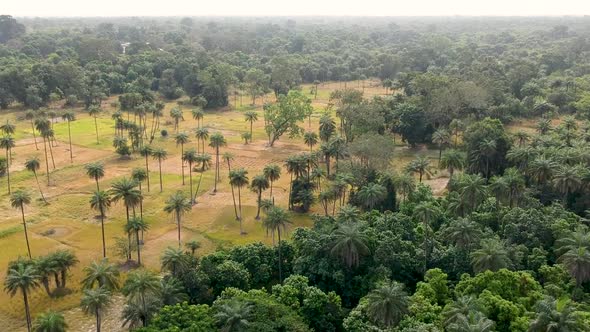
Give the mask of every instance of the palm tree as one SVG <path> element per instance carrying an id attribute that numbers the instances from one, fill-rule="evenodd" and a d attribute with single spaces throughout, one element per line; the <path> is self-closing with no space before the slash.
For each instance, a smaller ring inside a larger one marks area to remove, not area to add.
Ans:
<path id="1" fill-rule="evenodd" d="M 55 138 L 54 130 L 51 128 L 49 128 L 41 132 L 41 136 L 43 137 L 49 148 L 50 155 L 52 162 L 52 166 L 54 170 L 56 168 L 55 163 L 55 162 L 52 150 L 52 142 Z"/>
<path id="2" fill-rule="evenodd" d="M 97 144 L 99 144 L 99 134 L 98 130 L 97 119 L 98 115 L 102 112 L 102 110 L 99 106 L 93 105 L 89 107 L 88 110 L 89 115 L 93 117 L 94 118 L 95 128 L 96 134 Z"/>
<path id="3" fill-rule="evenodd" d="M 170 196 L 166 202 L 164 209 L 165 212 L 170 213 L 174 213 L 177 225 L 178 235 L 178 247 L 181 248 L 181 221 L 182 215 L 192 209 L 192 205 L 189 199 L 187 199 L 185 195 L 182 191 L 178 191 Z"/>
<path id="4" fill-rule="evenodd" d="M 28 192 L 19 189 L 13 193 L 10 198 L 10 203 L 13 208 L 19 208 L 21 211 L 22 219 L 24 230 L 27 247 L 29 259 L 32 259 L 27 230 L 25 217 L 24 212 L 24 206 L 31 203 L 31 198 Z"/>
<path id="5" fill-rule="evenodd" d="M 282 283 L 282 266 L 281 237 L 281 230 L 286 231 L 286 226 L 291 223 L 290 217 L 286 211 L 282 208 L 273 206 L 266 211 L 266 216 L 263 221 L 263 227 L 266 229 L 267 235 L 269 231 L 272 233 L 274 240 L 274 233 L 276 232 L 278 236 L 279 275 L 279 282 Z"/>
<path id="6" fill-rule="evenodd" d="M 250 137 L 252 137 L 253 133 L 253 122 L 258 121 L 258 114 L 254 111 L 248 111 L 244 113 L 245 119 L 245 121 L 250 123 Z"/>
<path id="7" fill-rule="evenodd" d="M 44 118 L 39 118 L 35 120 L 35 125 L 36 129 L 40 132 L 43 139 L 44 145 L 44 152 L 46 164 L 46 170 L 48 186 L 50 184 L 48 156 L 47 153 L 46 136 L 43 134 L 48 130 L 49 130 L 50 125 L 48 120 Z"/>
<path id="8" fill-rule="evenodd" d="M 450 135 L 448 131 L 444 129 L 441 128 L 437 130 L 432 134 L 432 142 L 436 144 L 437 144 L 439 151 L 439 159 L 438 157 L 439 167 L 440 167 L 441 158 L 442 156 L 443 146 L 449 143 L 450 137 Z"/>
<path id="9" fill-rule="evenodd" d="M 94 261 L 84 268 L 85 277 L 82 279 L 81 284 L 83 289 L 94 289 L 96 284 L 99 288 L 103 288 L 110 291 L 114 291 L 119 289 L 119 271 L 115 265 L 109 263 L 107 259 L 102 259 L 100 262 Z"/>
<path id="10" fill-rule="evenodd" d="M 182 181 L 183 186 L 185 184 L 184 167 L 184 158 L 183 160 L 184 154 L 184 144 L 190 142 L 189 135 L 186 133 L 182 132 L 175 135 L 175 141 L 177 146 L 180 145 L 181 147 L 181 163 Z"/>
<path id="11" fill-rule="evenodd" d="M 137 217 L 132 217 L 129 221 L 127 227 L 129 231 L 135 232 L 136 241 L 137 249 L 137 258 L 138 258 L 137 262 L 141 267 L 141 250 L 140 235 L 139 237 L 140 231 L 142 234 L 149 229 L 149 225 L 143 218 Z"/>
<path id="12" fill-rule="evenodd" d="M 38 316 L 35 320 L 33 327 L 33 332 L 64 332 L 67 330 L 68 326 L 63 315 L 63 314 L 51 310 Z"/>
<path id="13" fill-rule="evenodd" d="M 494 331 L 495 323 L 491 320 L 486 317 L 483 313 L 476 311 L 475 312 L 471 311 L 465 315 L 461 315 L 457 316 L 457 320 L 446 327 L 449 332 L 489 332 Z"/>
<path id="14" fill-rule="evenodd" d="M 443 324 L 446 328 L 451 324 L 456 323 L 466 316 L 471 312 L 479 311 L 481 308 L 481 306 L 477 299 L 472 295 L 462 295 L 455 300 L 445 306 L 442 312 Z"/>
<path id="15" fill-rule="evenodd" d="M 137 182 L 139 189 L 141 195 L 142 193 L 142 198 L 139 203 L 140 213 L 140 217 L 143 218 L 143 200 L 142 185 L 143 181 L 147 179 L 148 175 L 145 169 L 141 168 L 134 168 L 131 174 L 131 178 Z"/>
<path id="16" fill-rule="evenodd" d="M 147 145 L 145 145 L 141 147 L 139 151 L 140 155 L 144 157 L 145 159 L 146 176 L 148 193 L 150 190 L 150 183 L 149 170 L 149 166 L 148 157 L 152 155 L 152 151 L 153 153 L 151 146 Z"/>
<path id="17" fill-rule="evenodd" d="M 16 130 L 16 126 L 12 124 L 7 120 L 5 124 L 1 125 L 0 126 L 0 131 L 5 135 L 12 135 L 14 134 Z"/>
<path id="18" fill-rule="evenodd" d="M 160 191 L 161 192 L 163 191 L 162 174 L 161 166 L 162 162 L 162 160 L 166 160 L 167 158 L 167 151 L 162 148 L 157 148 L 153 150 L 152 151 L 152 155 L 153 159 L 158 160 L 159 170 Z"/>
<path id="19" fill-rule="evenodd" d="M 458 182 L 458 190 L 462 201 L 469 203 L 470 211 L 473 211 L 477 208 L 478 204 L 484 200 L 487 194 L 487 189 L 485 185 L 485 179 L 477 174 L 463 174 L 460 178 Z"/>
<path id="20" fill-rule="evenodd" d="M 197 168 L 200 173 L 199 181 L 194 196 L 194 202 L 197 203 L 196 198 L 200 189 L 201 181 L 202 183 L 203 174 L 205 171 L 211 168 L 212 163 L 211 161 L 212 159 L 210 154 L 205 153 L 203 154 L 198 154 L 197 157 L 197 164 L 200 164 L 200 167 Z"/>
<path id="21" fill-rule="evenodd" d="M 234 155 L 233 154 L 229 152 L 224 152 L 222 158 L 227 162 L 228 168 L 228 175 L 232 176 L 231 175 L 231 163 L 234 159 Z M 238 213 L 235 198 L 235 193 L 234 186 L 229 186 L 231 187 L 234 210 L 236 216 L 236 220 L 238 220 Z"/>
<path id="22" fill-rule="evenodd" d="M 189 250 L 190 250 L 192 256 L 194 256 L 196 251 L 197 250 L 201 247 L 201 243 L 195 240 L 188 241 L 190 242 L 185 243 L 185 247 Z"/>
<path id="23" fill-rule="evenodd" d="M 585 329 L 577 313 L 575 308 L 570 299 L 556 299 L 550 296 L 548 296 L 536 303 L 536 314 L 535 318 L 530 325 L 529 331 L 534 332 L 561 331 L 581 331 Z"/>
<path id="24" fill-rule="evenodd" d="M 14 139 L 10 136 L 4 136 L 0 138 L 0 148 L 1 148 L 5 149 L 6 153 L 6 161 L 7 165 L 6 169 L 7 173 L 7 179 L 8 191 L 9 195 L 11 193 L 10 176 L 10 171 L 11 159 L 10 155 L 11 153 L 11 149 L 15 147 L 15 143 Z"/>
<path id="25" fill-rule="evenodd" d="M 96 321 L 96 331 L 101 332 L 102 313 L 111 302 L 111 294 L 108 290 L 103 287 L 93 289 L 86 289 L 83 291 L 83 295 L 81 299 L 81 306 L 83 310 L 86 314 L 91 314 L 95 315 Z"/>
<path id="26" fill-rule="evenodd" d="M 524 147 L 529 140 L 530 140 L 530 136 L 527 132 L 520 130 L 519 131 L 515 133 L 515 137 L 518 141 L 519 148 L 520 147 Z"/>
<path id="27" fill-rule="evenodd" d="M 384 201 L 387 196 L 387 189 L 383 186 L 379 184 L 375 183 L 369 183 L 361 188 L 358 192 L 358 197 L 362 203 L 365 208 L 370 211 L 378 204 Z"/>
<path id="28" fill-rule="evenodd" d="M 49 279 L 51 275 L 57 276 L 58 270 L 57 261 L 52 253 L 48 255 L 40 256 L 34 261 L 37 274 L 40 276 L 40 280 L 43 285 L 48 296 L 52 296 L 49 285 Z M 56 287 L 60 285 L 56 277 Z"/>
<path id="29" fill-rule="evenodd" d="M 36 139 L 35 130 L 34 120 L 36 116 L 35 112 L 31 110 L 30 110 L 25 113 L 25 119 L 30 121 L 31 128 L 34 139 L 36 150 L 39 150 Z"/>
<path id="30" fill-rule="evenodd" d="M 556 242 L 556 246 L 560 255 L 558 259 L 558 262 L 564 265 L 574 279 L 576 280 L 577 286 L 590 279 L 590 236 L 587 231 L 580 229 L 577 230 L 559 238 Z"/>
<path id="31" fill-rule="evenodd" d="M 167 247 L 164 251 L 161 257 L 161 266 L 162 270 L 166 270 L 170 272 L 174 277 L 179 276 L 183 274 L 189 266 L 189 262 L 188 258 L 181 248 Z"/>
<path id="32" fill-rule="evenodd" d="M 492 139 L 484 139 L 479 145 L 479 153 L 485 160 L 485 175 L 484 173 L 485 178 L 490 178 L 490 164 L 493 158 L 497 151 L 497 144 L 496 140 Z"/>
<path id="33" fill-rule="evenodd" d="M 357 267 L 360 263 L 360 257 L 369 254 L 370 251 L 367 245 L 368 239 L 367 235 L 362 231 L 357 223 L 342 223 L 332 232 L 333 240 L 331 247 L 331 254 L 340 257 L 345 264 L 349 268 Z"/>
<path id="34" fill-rule="evenodd" d="M 563 194 L 563 204 L 566 205 L 569 194 L 581 188 L 582 184 L 582 179 L 586 173 L 586 170 L 582 166 L 578 165 L 572 166 L 564 164 L 555 171 L 553 178 L 553 184 L 559 192 Z"/>
<path id="35" fill-rule="evenodd" d="M 457 119 L 453 119 L 450 123 L 449 125 L 449 129 L 451 133 L 454 137 L 454 147 L 456 148 L 458 143 L 458 139 L 459 133 L 465 129 L 465 125 L 464 124 L 461 120 Z"/>
<path id="36" fill-rule="evenodd" d="M 69 250 L 58 250 L 54 255 L 56 262 L 57 268 L 61 275 L 61 283 L 57 286 L 61 288 L 66 288 L 67 272 L 79 262 L 75 255 L 73 251 Z"/>
<path id="37" fill-rule="evenodd" d="M 189 177 L 190 195 L 191 203 L 195 205 L 195 201 L 193 193 L 193 183 L 192 179 L 193 165 L 194 165 L 199 161 L 197 153 L 194 149 L 190 149 L 186 151 L 185 150 L 182 157 L 183 161 L 187 163 L 189 167 Z"/>
<path id="38" fill-rule="evenodd" d="M 281 174 L 281 168 L 279 165 L 275 164 L 269 164 L 264 167 L 263 172 L 263 173 L 268 180 L 269 181 L 270 193 L 270 198 L 274 203 L 273 190 L 273 183 L 279 179 Z"/>
<path id="39" fill-rule="evenodd" d="M 447 149 L 442 155 L 440 160 L 439 167 L 447 169 L 449 173 L 449 182 L 452 181 L 455 170 L 462 170 L 465 166 L 465 154 L 455 149 Z"/>
<path id="40" fill-rule="evenodd" d="M 210 138 L 210 141 L 209 146 L 215 149 L 216 157 L 216 169 L 215 176 L 214 193 L 217 192 L 217 184 L 220 180 L 219 167 L 219 149 L 227 145 L 227 143 L 224 137 L 220 132 L 215 132 L 217 133 L 212 134 Z"/>
<path id="41" fill-rule="evenodd" d="M 245 169 L 241 168 L 242 169 L 232 170 L 230 173 L 230 186 L 237 188 L 238 194 L 238 215 L 237 217 L 240 223 L 240 234 L 244 234 L 242 226 L 242 219 L 241 196 L 241 188 L 248 185 L 249 181 L 247 174 L 248 173 Z M 235 199 L 234 204 L 235 206 Z"/>
<path id="42" fill-rule="evenodd" d="M 155 273 L 144 269 L 141 269 L 130 273 L 122 289 L 123 294 L 140 305 L 145 315 L 142 319 L 143 325 L 146 326 L 150 317 L 147 316 L 148 310 L 148 304 L 152 298 L 156 298 L 159 294 L 162 286 L 160 281 L 160 277 Z"/>
<path id="43" fill-rule="evenodd" d="M 480 248 L 475 251 L 471 254 L 471 262 L 475 273 L 483 272 L 487 270 L 496 271 L 503 268 L 507 268 L 510 264 L 510 260 L 508 256 L 508 253 L 504 246 L 499 240 L 491 238 L 492 239 L 485 239 L 480 242 Z"/>
<path id="44" fill-rule="evenodd" d="M 140 191 L 136 188 L 137 182 L 131 179 L 127 178 L 123 178 L 119 180 L 112 183 L 112 187 L 110 190 L 111 198 L 112 202 L 122 201 L 125 206 L 126 210 L 126 218 L 127 224 L 129 224 L 130 216 L 130 208 L 134 210 L 137 205 L 138 205 L 142 199 L 142 195 Z M 128 236 L 128 259 L 131 259 L 131 238 L 129 233 Z"/>
<path id="45" fill-rule="evenodd" d="M 459 247 L 465 249 L 469 252 L 473 244 L 477 243 L 483 234 L 483 233 L 478 223 L 466 218 L 460 218 L 452 221 L 444 230 L 444 234 L 446 239 L 454 244 Z"/>
<path id="46" fill-rule="evenodd" d="M 204 113 L 202 109 L 200 108 L 193 108 L 191 111 L 192 116 L 197 122 L 197 127 L 202 127 L 201 121 L 202 121 L 204 117 Z"/>
<path id="47" fill-rule="evenodd" d="M 161 303 L 162 305 L 167 306 L 188 301 L 188 296 L 185 291 L 183 284 L 176 278 L 172 277 L 166 277 L 161 280 L 161 289 L 159 297 L 156 301 Z"/>
<path id="48" fill-rule="evenodd" d="M 99 214 L 101 221 L 101 228 L 103 251 L 103 258 L 106 258 L 106 247 L 104 225 L 104 220 L 106 216 L 106 210 L 110 209 L 111 203 L 111 199 L 109 193 L 105 191 L 95 191 L 90 200 L 91 208 L 99 212 Z"/>
<path id="49" fill-rule="evenodd" d="M 99 184 L 99 179 L 103 178 L 105 174 L 104 167 L 103 163 L 98 162 L 94 162 L 85 165 L 86 174 L 91 178 L 95 180 L 97 188 L 97 191 L 100 191 Z"/>
<path id="50" fill-rule="evenodd" d="M 252 141 L 252 137 L 250 133 L 249 132 L 245 132 L 241 134 L 241 138 L 244 140 L 244 144 L 247 145 L 248 145 L 248 143 Z"/>
<path id="51" fill-rule="evenodd" d="M 396 326 L 401 320 L 403 316 L 409 312 L 408 308 L 409 304 L 409 298 L 404 289 L 404 285 L 397 282 L 389 282 L 381 285 L 377 288 L 371 291 L 367 296 L 367 312 L 372 321 L 388 328 Z"/>
<path id="52" fill-rule="evenodd" d="M 552 120 L 544 118 L 546 119 L 540 119 L 536 126 L 537 131 L 540 135 L 544 135 L 551 131 L 552 129 L 551 125 L 551 121 Z"/>
<path id="53" fill-rule="evenodd" d="M 260 214 L 262 195 L 262 191 L 266 190 L 269 186 L 269 182 L 267 178 L 264 174 L 263 174 L 255 176 L 252 180 L 251 187 L 252 191 L 256 192 L 258 196 L 257 203 L 257 214 L 255 218 L 257 220 L 261 219 L 260 218 Z"/>
<path id="54" fill-rule="evenodd" d="M 184 122 L 183 114 L 182 110 L 178 107 L 173 107 L 170 112 L 170 116 L 174 119 L 174 129 L 178 134 L 179 123 L 182 119 Z"/>
<path id="55" fill-rule="evenodd" d="M 221 332 L 234 332 L 246 330 L 250 324 L 247 320 L 253 309 L 253 305 L 247 302 L 234 299 L 226 303 L 221 304 L 217 310 L 214 317 L 221 328 Z"/>
<path id="56" fill-rule="evenodd" d="M 201 143 L 201 153 L 204 153 L 205 151 L 205 142 L 208 138 L 209 140 L 209 132 L 207 128 L 205 128 L 201 127 L 196 130 L 196 137 Z M 197 143 L 197 151 L 199 152 L 198 147 L 199 149 L 199 145 Z"/>
<path id="57" fill-rule="evenodd" d="M 304 143 L 310 148 L 310 152 L 313 152 L 313 146 L 315 146 L 318 142 L 318 135 L 314 132 L 309 131 L 304 134 Z"/>
<path id="58" fill-rule="evenodd" d="M 394 182 L 395 186 L 401 191 L 402 197 L 402 201 L 405 202 L 408 195 L 412 193 L 415 189 L 416 185 L 415 182 L 415 178 L 411 175 L 407 173 L 404 173 L 400 175 L 395 177 Z"/>
<path id="59" fill-rule="evenodd" d="M 72 147 L 71 128 L 71 122 L 76 120 L 75 115 L 76 114 L 70 111 L 66 111 L 62 116 L 63 120 L 67 121 L 68 127 L 69 142 L 70 158 L 72 164 L 73 162 L 73 151 Z"/>
<path id="60" fill-rule="evenodd" d="M 428 174 L 429 172 L 429 167 L 430 163 L 427 157 L 421 156 L 419 156 L 414 160 L 407 165 L 406 170 L 407 172 L 412 173 L 418 173 L 419 175 L 419 182 L 421 183 L 424 174 Z"/>
<path id="61" fill-rule="evenodd" d="M 336 125 L 335 122 L 331 116 L 327 113 L 322 115 L 319 121 L 320 122 L 319 127 L 319 136 L 322 141 L 326 143 L 327 143 L 334 134 L 336 129 Z"/>
<path id="62" fill-rule="evenodd" d="M 12 298 L 19 290 L 23 296 L 27 329 L 30 332 L 31 330 L 31 318 L 28 295 L 30 291 L 31 291 L 39 286 L 38 279 L 40 277 L 33 265 L 26 261 L 21 260 L 9 268 L 4 282 L 5 290 Z"/>
<path id="63" fill-rule="evenodd" d="M 47 201 L 45 198 L 43 193 L 38 179 L 37 172 L 40 168 L 40 160 L 36 157 L 32 157 L 34 158 L 28 159 L 26 160 L 24 165 L 26 170 L 27 170 L 33 173 L 39 190 L 41 196 L 44 202 L 47 203 Z"/>
<path id="64" fill-rule="evenodd" d="M 558 169 L 559 165 L 551 159 L 542 156 L 535 159 L 530 163 L 530 167 L 529 174 L 535 179 L 537 183 L 542 185 L 550 181 L 554 173 Z"/>

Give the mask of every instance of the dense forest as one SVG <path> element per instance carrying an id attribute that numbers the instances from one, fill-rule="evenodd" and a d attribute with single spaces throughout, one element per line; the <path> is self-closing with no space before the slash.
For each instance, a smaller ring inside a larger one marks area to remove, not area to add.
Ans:
<path id="1" fill-rule="evenodd" d="M 119 114 L 112 117 L 115 129 L 131 141 L 116 148 L 119 154 L 149 156 L 143 152 L 158 133 L 146 121 L 161 116 L 162 101 L 177 101 L 178 106 L 222 112 L 234 97 L 265 101 L 263 113 L 269 148 L 283 136 L 301 137 L 310 150 L 284 160 L 284 168 L 290 179 L 288 206 L 281 207 L 259 196 L 279 174 L 270 167 L 263 176 L 250 179 L 238 169 L 229 175 L 233 190 L 249 186 L 257 195 L 261 225 L 278 241 L 272 246 L 259 243 L 220 248 L 202 256 L 197 243 L 187 243 L 185 248 L 178 246 L 162 252 L 162 273 L 136 268 L 121 282 L 116 267 L 105 260 L 86 267 L 82 307 L 99 321 L 112 293 L 121 291 L 126 298 L 122 321 L 124 325 L 142 332 L 211 331 L 589 331 L 590 321 L 590 145 L 590 18 L 125 18 L 53 19 L 0 17 L 0 108 L 17 110 L 32 123 L 49 107 L 99 109 L 107 98 L 114 95 Z M 67 270 L 75 263 L 75 257 L 59 252 L 31 260 L 22 258 L 10 264 L 4 287 L 13 294 L 42 283 L 47 289 L 55 272 L 56 287 L 65 286 Z M 319 111 L 319 132 L 306 131 L 298 124 L 311 121 L 311 100 L 319 85 L 329 81 L 341 81 L 342 88 L 331 93 L 329 106 Z M 438 149 L 438 160 L 419 157 L 401 168 L 391 166 L 397 150 L 395 136 L 412 148 L 424 146 Z M 293 229 L 289 238 L 284 233 L 293 213 L 307 213 L 314 204 L 322 211 L 313 215 L 313 227 Z M 435 195 L 422 179 L 443 171 L 449 179 L 444 195 Z M 365 80 L 377 78 L 388 94 L 369 99 L 363 95 Z M 535 122 L 535 131 L 509 131 L 510 124 L 519 119 Z M 179 216 L 187 202 L 166 206 Z M 49 261 L 58 263 L 51 273 L 42 274 Z M 139 244 L 141 225 L 130 226 Z M 137 120 L 125 122 L 125 111 Z"/>

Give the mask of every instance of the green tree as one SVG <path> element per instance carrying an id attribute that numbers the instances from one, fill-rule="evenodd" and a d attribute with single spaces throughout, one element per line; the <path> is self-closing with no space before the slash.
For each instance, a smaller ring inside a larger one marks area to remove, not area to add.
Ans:
<path id="1" fill-rule="evenodd" d="M 286 226 L 291 223 L 288 213 L 284 209 L 277 207 L 273 206 L 266 212 L 266 216 L 263 221 L 263 226 L 266 230 L 268 234 L 269 230 L 273 235 L 273 239 L 276 231 L 278 238 L 278 243 L 279 273 L 279 282 L 282 283 L 282 267 L 283 259 L 282 261 L 281 230 L 286 231 Z"/>
<path id="2" fill-rule="evenodd" d="M 105 174 L 104 167 L 103 163 L 98 162 L 94 162 L 85 165 L 86 174 L 91 178 L 95 180 L 97 188 L 97 191 L 100 191 L 99 184 L 99 179 L 103 178 Z"/>
<path id="3" fill-rule="evenodd" d="M 111 198 L 112 202 L 118 203 L 116 202 L 122 201 L 125 206 L 126 212 L 126 224 L 129 224 L 130 216 L 130 209 L 134 209 L 140 202 L 142 198 L 141 192 L 136 188 L 137 184 L 135 181 L 128 178 L 123 178 L 112 183 L 110 191 Z M 128 236 L 128 259 L 131 260 L 131 238 L 129 233 Z"/>
<path id="4" fill-rule="evenodd" d="M 252 180 L 251 185 L 251 190 L 257 193 L 258 198 L 257 199 L 257 214 L 255 218 L 257 220 L 261 219 L 260 218 L 260 213 L 262 197 L 262 192 L 268 188 L 270 184 L 268 178 L 263 174 L 255 176 Z"/>
<path id="5" fill-rule="evenodd" d="M 151 154 L 153 158 L 153 159 L 158 161 L 159 171 L 160 192 L 164 191 L 163 190 L 162 171 L 161 167 L 162 161 L 167 159 L 167 151 L 162 148 L 156 148 L 152 150 Z"/>
<path id="6" fill-rule="evenodd" d="M 182 191 L 178 191 L 170 196 L 166 202 L 164 209 L 165 212 L 169 213 L 173 213 L 177 224 L 178 238 L 178 247 L 181 248 L 181 221 L 182 215 L 192 209 L 192 205 L 189 199 L 185 195 Z"/>
<path id="7" fill-rule="evenodd" d="M 179 124 L 180 120 L 184 121 L 183 113 L 180 107 L 175 107 L 171 109 L 170 114 L 174 121 L 174 129 L 178 134 Z"/>
<path id="8" fill-rule="evenodd" d="M 36 114 L 34 111 L 30 110 L 25 113 L 25 119 L 30 121 L 31 129 L 32 134 L 33 134 L 35 146 L 36 150 L 39 150 L 37 143 L 35 131 L 35 127 L 34 120 L 36 116 Z"/>
<path id="9" fill-rule="evenodd" d="M 307 115 L 312 111 L 311 100 L 298 91 L 291 91 L 286 95 L 279 95 L 277 104 L 267 104 L 264 108 L 264 116 L 266 125 L 265 130 L 269 138 L 269 146 L 273 146 L 278 139 L 286 133 L 291 137 L 295 137 L 301 134 L 303 130 L 298 123 L 304 120 Z"/>
<path id="10" fill-rule="evenodd" d="M 587 231 L 580 229 L 573 232 L 565 234 L 556 241 L 555 245 L 559 254 L 558 262 L 564 265 L 572 277 L 576 280 L 576 284 L 579 286 L 584 282 L 590 279 L 590 236 Z"/>
<path id="11" fill-rule="evenodd" d="M 68 326 L 63 315 L 63 314 L 51 310 L 38 316 L 35 320 L 33 324 L 33 332 L 64 332 L 67 330 Z"/>
<path id="12" fill-rule="evenodd" d="M 87 314 L 94 314 L 96 321 L 96 331 L 101 332 L 102 315 L 104 310 L 110 305 L 111 301 L 111 293 L 107 289 L 102 287 L 91 289 L 85 289 L 82 296 L 81 301 L 81 307 L 83 311 Z"/>
<path id="13" fill-rule="evenodd" d="M 132 305 L 135 301 L 142 310 L 143 316 L 142 314 L 141 321 L 145 327 L 149 321 L 151 314 L 148 310 L 148 305 L 153 299 L 158 297 L 161 291 L 162 286 L 158 275 L 150 271 L 143 269 L 142 269 L 129 273 L 128 277 L 122 289 L 122 293 L 132 301 L 127 303 Z"/>
<path id="14" fill-rule="evenodd" d="M 32 259 L 26 223 L 24 211 L 24 206 L 31 204 L 31 198 L 28 192 L 20 189 L 11 194 L 10 199 L 10 203 L 13 208 L 17 208 L 21 210 L 22 221 L 24 230 L 25 237 L 27 248 L 29 259 Z"/>
<path id="15" fill-rule="evenodd" d="M 104 191 L 97 191 L 93 193 L 93 194 L 90 200 L 90 204 L 91 208 L 98 212 L 101 220 L 101 230 L 102 238 L 103 254 L 103 258 L 106 258 L 106 247 L 104 226 L 104 222 L 106 215 L 106 211 L 110 208 L 111 204 L 111 198 L 108 192 Z"/>
<path id="16" fill-rule="evenodd" d="M 358 223 L 342 223 L 332 232 L 331 254 L 340 258 L 345 264 L 349 268 L 357 267 L 360 263 L 360 257 L 370 254 L 370 250 L 367 244 L 369 239 L 365 232 L 361 230 Z"/>
<path id="17" fill-rule="evenodd" d="M 567 165 L 561 165 L 555 172 L 553 175 L 553 184 L 558 191 L 563 195 L 563 204 L 566 205 L 567 201 L 569 195 L 579 189 L 582 185 L 582 179 L 587 172 L 582 166 L 578 165 L 573 166 Z"/>
<path id="18" fill-rule="evenodd" d="M 21 260 L 12 265 L 7 272 L 4 283 L 5 290 L 12 298 L 18 292 L 20 291 L 23 297 L 25 309 L 25 315 L 27 326 L 27 330 L 31 332 L 31 315 L 29 306 L 29 296 L 30 292 L 39 286 L 38 282 L 39 276 L 33 265 Z"/>
<path id="19" fill-rule="evenodd" d="M 71 127 L 71 122 L 76 120 L 75 115 L 76 114 L 70 111 L 66 111 L 62 116 L 63 120 L 67 121 L 68 127 L 69 146 L 70 158 L 71 163 L 73 163 L 73 151 L 72 146 Z"/>
<path id="20" fill-rule="evenodd" d="M 119 289 L 119 270 L 114 264 L 109 263 L 107 259 L 103 259 L 99 261 L 92 261 L 89 266 L 84 267 L 83 271 L 85 275 L 81 282 L 82 288 L 85 289 L 94 289 L 96 284 L 99 289 L 100 287 L 109 291 L 115 291 Z"/>
<path id="21" fill-rule="evenodd" d="M 40 168 L 40 161 L 36 156 L 32 158 L 26 160 L 24 165 L 26 170 L 27 170 L 33 173 L 41 196 L 44 202 L 47 204 L 47 201 L 43 193 L 38 179 L 37 172 Z"/>
<path id="22" fill-rule="evenodd" d="M 220 167 L 219 160 L 219 156 L 220 148 L 226 146 L 227 144 L 225 137 L 219 132 L 215 132 L 217 133 L 212 134 L 210 138 L 210 141 L 209 146 L 215 149 L 216 158 L 215 173 L 214 189 L 213 193 L 217 192 L 217 184 L 220 180 L 220 175 L 219 171 Z"/>
<path id="23" fill-rule="evenodd" d="M 424 175 L 429 173 L 430 166 L 430 162 L 427 157 L 419 156 L 414 160 L 407 165 L 406 170 L 407 172 L 414 173 L 418 173 L 419 175 L 419 182 L 421 183 Z"/>

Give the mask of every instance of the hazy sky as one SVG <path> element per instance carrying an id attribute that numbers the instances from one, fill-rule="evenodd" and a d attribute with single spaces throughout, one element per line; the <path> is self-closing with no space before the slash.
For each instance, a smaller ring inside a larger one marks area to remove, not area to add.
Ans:
<path id="1" fill-rule="evenodd" d="M 478 0 L 405 0 L 401 1 L 389 0 L 251 0 L 169 0 L 162 1 L 147 0 L 2 0 L 0 7 L 0 14 L 9 14 L 15 16 L 195 16 L 214 15 L 221 16 L 284 15 L 385 16 L 420 16 L 443 15 L 492 15 L 496 16 L 513 15 L 523 16 L 532 15 L 590 15 L 590 0 Z"/>

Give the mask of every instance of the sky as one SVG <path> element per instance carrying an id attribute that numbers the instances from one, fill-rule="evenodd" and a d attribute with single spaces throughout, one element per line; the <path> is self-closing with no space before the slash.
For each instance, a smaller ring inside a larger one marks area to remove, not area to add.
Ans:
<path id="1" fill-rule="evenodd" d="M 168 0 L 162 1 L 143 0 L 1 0 L 0 13 L 15 16 L 167 16 L 450 16 L 454 15 L 471 16 L 551 16 L 574 15 L 590 15 L 590 0 L 486 0 L 368 0 L 219 0 Z"/>

